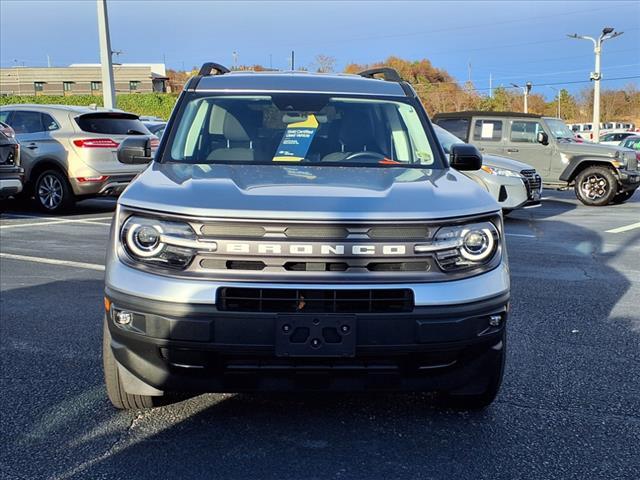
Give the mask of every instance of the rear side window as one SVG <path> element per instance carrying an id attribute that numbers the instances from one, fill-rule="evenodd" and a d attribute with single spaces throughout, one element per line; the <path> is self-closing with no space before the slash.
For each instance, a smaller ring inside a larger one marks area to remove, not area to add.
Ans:
<path id="1" fill-rule="evenodd" d="M 80 129 L 86 132 L 93 133 L 117 135 L 150 135 L 149 131 L 139 119 L 135 115 L 123 113 L 114 113 L 109 112 L 105 113 L 93 113 L 81 115 L 75 119 Z"/>
<path id="2" fill-rule="evenodd" d="M 500 120 L 494 120 L 480 119 L 475 121 L 473 139 L 480 141 L 501 141 L 502 137 L 502 128 L 503 122 Z"/>
<path id="3" fill-rule="evenodd" d="M 58 130 L 60 127 L 56 121 L 49 115 L 45 113 L 42 114 L 42 120 L 43 126 L 45 131 L 49 131 Z"/>
<path id="4" fill-rule="evenodd" d="M 24 134 L 44 131 L 40 112 L 20 111 L 15 111 L 10 118 L 10 125 L 14 130 L 16 134 Z"/>
<path id="5" fill-rule="evenodd" d="M 467 118 L 443 118 L 441 119 L 437 119 L 435 123 L 449 132 L 460 139 L 466 140 L 468 136 L 470 120 Z"/>

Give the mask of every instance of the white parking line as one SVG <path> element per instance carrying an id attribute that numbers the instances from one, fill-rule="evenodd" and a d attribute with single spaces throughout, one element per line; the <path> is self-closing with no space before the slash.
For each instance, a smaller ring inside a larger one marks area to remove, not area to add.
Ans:
<path id="1" fill-rule="evenodd" d="M 536 238 L 536 236 L 535 235 L 525 234 L 510 233 L 506 233 L 507 236 L 511 236 L 527 238 Z"/>
<path id="2" fill-rule="evenodd" d="M 4 225 L 0 225 L 0 229 L 4 229 L 17 228 L 37 226 L 46 225 L 51 225 L 67 223 L 96 224 L 94 225 L 110 225 L 110 223 L 100 222 L 98 221 L 103 220 L 109 220 L 113 217 L 94 217 L 96 218 L 76 219 L 59 219 L 47 221 L 13 224 Z M 37 218 L 48 218 L 46 217 L 34 217 Z"/>
<path id="3" fill-rule="evenodd" d="M 39 257 L 5 253 L 0 253 L 0 258 L 5 258 L 13 260 L 27 261 L 31 262 L 55 265 L 67 266 L 72 267 L 93 270 L 100 271 L 104 271 L 105 269 L 104 265 L 95 264 L 80 262 L 62 260 Z"/>
<path id="4" fill-rule="evenodd" d="M 620 233 L 628 231 L 635 229 L 640 228 L 640 222 L 639 222 L 628 225 L 604 231 L 607 233 Z"/>

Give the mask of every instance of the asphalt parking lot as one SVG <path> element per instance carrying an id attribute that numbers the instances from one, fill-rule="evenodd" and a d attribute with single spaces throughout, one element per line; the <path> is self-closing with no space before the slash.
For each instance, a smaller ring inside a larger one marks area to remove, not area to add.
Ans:
<path id="1" fill-rule="evenodd" d="M 501 393 L 492 407 L 481 413 L 437 411 L 423 395 L 333 395 L 329 396 L 203 395 L 149 411 L 118 412 L 109 405 L 103 385 L 101 361 L 102 299 L 102 266 L 114 202 L 99 200 L 84 202 L 73 215 L 47 218 L 9 204 L 0 225 L 0 416 L 0 478 L 261 478 L 286 479 L 309 478 L 509 478 L 640 478 L 640 193 L 624 205 L 596 208 L 583 207 L 570 192 L 549 192 L 542 208 L 513 213 L 506 221 L 512 276 L 512 312 L 509 326 L 507 372 Z"/>

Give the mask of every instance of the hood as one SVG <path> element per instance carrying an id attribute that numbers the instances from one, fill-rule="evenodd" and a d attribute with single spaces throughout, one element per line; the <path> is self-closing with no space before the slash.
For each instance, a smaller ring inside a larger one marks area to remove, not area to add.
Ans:
<path id="1" fill-rule="evenodd" d="M 344 220 L 429 220 L 497 212 L 501 208 L 488 193 L 467 177 L 452 169 L 438 170 L 386 167 L 382 168 L 280 165 L 255 165 L 239 164 L 227 165 L 160 163 L 154 163 L 129 185 L 118 201 L 122 205 L 194 216 L 210 217 L 315 220 L 337 219 Z"/>
<path id="2" fill-rule="evenodd" d="M 535 168 L 530 165 L 523 162 L 500 156 L 485 154 L 483 154 L 483 165 L 491 166 L 495 167 L 519 172 L 523 170 L 532 170 Z"/>
<path id="3" fill-rule="evenodd" d="M 586 155 L 593 156 L 614 157 L 617 151 L 624 149 L 614 145 L 605 145 L 587 142 L 582 143 L 572 142 L 562 142 L 558 141 L 557 145 L 560 152 L 573 155 Z"/>

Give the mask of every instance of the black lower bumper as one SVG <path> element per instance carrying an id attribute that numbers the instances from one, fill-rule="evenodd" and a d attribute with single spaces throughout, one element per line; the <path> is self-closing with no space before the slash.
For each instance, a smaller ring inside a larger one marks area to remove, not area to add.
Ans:
<path id="1" fill-rule="evenodd" d="M 433 307 L 416 307 L 412 312 L 395 314 L 353 314 L 348 318 L 355 337 L 353 347 L 326 355 L 312 355 L 305 349 L 299 357 L 294 350 L 278 348 L 280 328 L 291 323 L 278 314 L 218 311 L 214 305 L 178 305 L 142 299 L 107 290 L 106 295 L 111 301 L 111 310 L 107 316 L 114 355 L 119 364 L 146 384 L 163 391 L 221 392 L 315 390 L 346 391 L 373 390 L 434 391 L 481 387 L 487 374 L 492 373 L 502 360 L 509 294 L 470 304 Z M 133 313 L 133 321 L 127 325 L 116 324 L 114 316 L 121 310 Z"/>
<path id="2" fill-rule="evenodd" d="M 640 171 L 636 171 L 620 170 L 618 173 L 619 181 L 621 189 L 624 191 L 634 190 L 640 187 Z"/>

